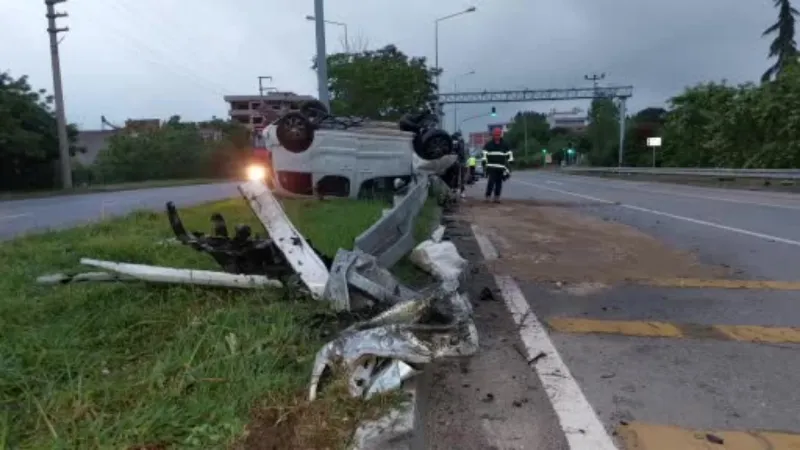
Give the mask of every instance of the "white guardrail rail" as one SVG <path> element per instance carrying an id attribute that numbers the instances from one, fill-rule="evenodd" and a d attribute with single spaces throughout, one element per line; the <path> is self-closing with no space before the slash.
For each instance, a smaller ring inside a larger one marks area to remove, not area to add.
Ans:
<path id="1" fill-rule="evenodd" d="M 402 195 L 395 195 L 392 209 L 384 210 L 383 216 L 368 229 L 355 239 L 355 245 L 356 249 L 375 256 L 383 267 L 391 267 L 412 250 L 416 244 L 413 234 L 414 224 L 428 196 L 430 184 L 429 176 L 418 176 L 406 186 L 407 192 Z"/>
<path id="2" fill-rule="evenodd" d="M 717 168 L 655 168 L 633 167 L 565 167 L 560 169 L 562 172 L 586 173 L 590 173 L 631 174 L 670 175 L 705 177 L 734 178 L 775 179 L 784 180 L 800 180 L 800 169 L 739 169 Z"/>

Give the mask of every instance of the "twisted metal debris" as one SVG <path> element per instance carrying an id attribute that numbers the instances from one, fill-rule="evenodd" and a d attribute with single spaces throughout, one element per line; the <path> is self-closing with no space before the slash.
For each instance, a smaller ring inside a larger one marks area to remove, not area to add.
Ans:
<path id="1" fill-rule="evenodd" d="M 374 255 L 358 248 L 351 250 L 340 249 L 332 260 L 315 249 L 291 223 L 277 200 L 263 183 L 252 181 L 239 186 L 240 192 L 268 232 L 269 237 L 254 236 L 249 227 L 238 225 L 231 238 L 225 219 L 219 213 L 211 216 L 212 229 L 210 235 L 186 230 L 174 205 L 170 202 L 166 206 L 169 222 L 178 242 L 210 255 L 222 268 L 223 272 L 203 271 L 84 259 L 80 263 L 106 271 L 72 275 L 55 274 L 38 278 L 39 283 L 57 284 L 96 281 L 143 281 L 243 288 L 288 286 L 304 290 L 315 298 L 329 302 L 335 311 L 380 311 L 371 318 L 352 324 L 320 349 L 316 356 L 310 380 L 309 397 L 315 399 L 334 373 L 345 373 L 351 396 L 367 398 L 384 391 L 400 388 L 403 383 L 436 359 L 471 356 L 478 350 L 478 335 L 469 301 L 459 290 L 459 278 L 466 265 L 451 242 L 443 241 L 441 228 L 411 251 L 410 260 L 438 279 L 432 285 L 418 291 L 404 285 L 381 262 L 395 262 L 413 248 L 413 241 L 408 240 L 412 226 L 381 226 L 382 222 L 400 224 L 397 214 L 412 222 L 425 201 L 407 197 L 428 195 L 429 177 L 421 177 L 415 186 L 396 185 L 407 194 L 395 197 L 395 207 L 385 213 L 383 218 L 357 240 Z M 389 245 L 369 246 L 368 242 L 380 242 L 381 236 L 369 235 L 388 228 L 403 232 L 386 238 Z"/>

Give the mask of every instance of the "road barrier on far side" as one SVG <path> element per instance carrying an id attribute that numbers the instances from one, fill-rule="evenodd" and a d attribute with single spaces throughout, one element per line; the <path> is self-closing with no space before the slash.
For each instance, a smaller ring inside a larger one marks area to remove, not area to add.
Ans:
<path id="1" fill-rule="evenodd" d="M 583 173 L 606 173 L 623 175 L 630 174 L 638 174 L 684 176 L 704 177 L 713 178 L 740 178 L 786 180 L 800 180 L 800 169 L 740 169 L 718 168 L 656 168 L 634 167 L 566 167 L 559 169 L 564 172 Z"/>

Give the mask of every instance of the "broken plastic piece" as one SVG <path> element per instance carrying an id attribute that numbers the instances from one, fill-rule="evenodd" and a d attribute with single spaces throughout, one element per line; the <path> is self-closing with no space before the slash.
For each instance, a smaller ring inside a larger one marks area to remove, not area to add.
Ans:
<path id="1" fill-rule="evenodd" d="M 454 244 L 449 241 L 435 242 L 431 240 L 425 240 L 413 249 L 409 257 L 410 261 L 424 271 L 433 275 L 441 280 L 456 280 L 467 266 L 467 261 L 460 256 Z"/>
<path id="2" fill-rule="evenodd" d="M 72 275 L 64 274 L 60 274 L 44 275 L 37 278 L 36 282 L 40 284 L 67 284 L 85 282 L 97 282 L 118 281 L 126 279 L 121 274 L 117 274 L 105 272 L 87 272 Z"/>

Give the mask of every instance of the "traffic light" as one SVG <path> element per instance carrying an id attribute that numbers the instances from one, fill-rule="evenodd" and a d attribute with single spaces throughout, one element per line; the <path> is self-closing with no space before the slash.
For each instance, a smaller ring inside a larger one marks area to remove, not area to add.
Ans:
<path id="1" fill-rule="evenodd" d="M 494 117 L 496 116 L 496 107 L 492 106 L 494 107 L 491 107 L 491 116 Z"/>
<path id="2" fill-rule="evenodd" d="M 547 150 L 546 149 L 542 149 L 542 153 L 545 154 L 547 153 Z"/>
<path id="3" fill-rule="evenodd" d="M 570 147 L 567 151 L 569 155 L 570 154 L 571 155 L 575 153 L 575 150 L 571 148 Z"/>

